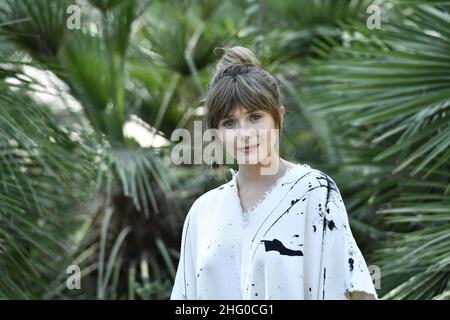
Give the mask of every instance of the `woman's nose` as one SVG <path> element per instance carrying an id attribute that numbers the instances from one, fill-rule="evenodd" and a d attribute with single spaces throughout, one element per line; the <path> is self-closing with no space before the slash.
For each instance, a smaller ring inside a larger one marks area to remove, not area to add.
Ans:
<path id="1" fill-rule="evenodd" d="M 237 137 L 238 143 L 245 144 L 245 145 L 249 144 L 253 144 L 257 142 L 255 141 L 257 138 L 256 131 L 254 128 L 250 127 L 240 127 L 242 128 L 238 128 Z"/>
<path id="2" fill-rule="evenodd" d="M 241 124 L 237 129 L 237 135 L 243 137 L 250 137 L 255 136 L 256 130 L 251 125 L 245 124 Z"/>

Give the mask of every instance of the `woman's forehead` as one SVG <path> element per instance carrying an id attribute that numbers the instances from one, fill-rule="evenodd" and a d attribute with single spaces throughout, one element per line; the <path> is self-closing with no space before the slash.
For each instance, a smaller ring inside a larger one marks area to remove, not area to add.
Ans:
<path id="1" fill-rule="evenodd" d="M 231 109 L 228 114 L 225 115 L 225 117 L 237 117 L 240 115 L 245 115 L 254 111 L 258 109 L 254 108 L 246 107 L 241 104 L 235 104 Z"/>

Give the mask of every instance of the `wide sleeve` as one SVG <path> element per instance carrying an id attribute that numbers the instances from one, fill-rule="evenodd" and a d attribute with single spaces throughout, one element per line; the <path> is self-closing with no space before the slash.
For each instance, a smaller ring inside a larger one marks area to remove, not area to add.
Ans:
<path id="1" fill-rule="evenodd" d="M 322 239 L 320 265 L 319 294 L 319 299 L 350 299 L 351 294 L 355 294 L 359 298 L 363 297 L 367 299 L 378 299 L 371 276 L 364 258 L 356 243 L 350 228 L 346 209 L 339 190 L 336 184 L 329 176 L 325 175 L 326 179 L 326 188 L 322 188 L 321 196 L 321 201 L 324 205 L 322 213 Z"/>
<path id="2" fill-rule="evenodd" d="M 183 227 L 180 251 L 180 256 L 177 269 L 174 283 L 170 298 L 170 300 L 187 300 L 196 299 L 196 290 L 197 292 L 195 275 L 196 265 L 195 263 L 196 259 L 196 251 L 195 247 L 196 239 L 196 226 L 195 219 L 198 208 L 198 200 L 196 200 L 191 207 L 185 219 Z"/>

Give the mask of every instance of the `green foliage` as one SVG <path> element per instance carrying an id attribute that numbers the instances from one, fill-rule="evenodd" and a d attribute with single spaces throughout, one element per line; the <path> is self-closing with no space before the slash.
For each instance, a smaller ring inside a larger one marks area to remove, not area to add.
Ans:
<path id="1" fill-rule="evenodd" d="M 81 225 L 84 214 L 75 215 L 77 211 L 88 208 L 81 203 L 88 200 L 95 187 L 93 180 L 95 176 L 94 158 L 95 154 L 88 136 L 81 135 L 83 143 L 73 139 L 74 130 L 60 125 L 54 116 L 46 106 L 38 105 L 21 91 L 12 92 L 4 83 L 0 83 L 0 107 L 2 111 L 0 119 L 0 281 L 0 298 L 15 298 L 20 299 L 39 298 L 49 294 L 59 295 L 56 289 L 61 282 L 65 282 L 66 268 L 70 263 L 71 256 L 62 253 L 75 253 L 77 244 L 74 234 Z"/>

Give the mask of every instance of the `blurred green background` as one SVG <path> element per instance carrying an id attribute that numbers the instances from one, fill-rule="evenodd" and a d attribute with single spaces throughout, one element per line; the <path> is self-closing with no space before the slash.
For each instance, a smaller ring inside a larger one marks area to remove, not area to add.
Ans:
<path id="1" fill-rule="evenodd" d="M 172 131 L 177 128 L 192 130 L 193 120 L 202 120 L 205 93 L 219 56 L 213 52 L 215 47 L 244 45 L 256 52 L 264 68 L 276 76 L 286 97 L 287 115 L 280 147 L 281 156 L 293 162 L 306 163 L 329 174 L 337 183 L 343 196 L 354 235 L 369 265 L 378 265 L 381 275 L 379 294 L 383 299 L 450 299 L 450 147 L 450 1 L 417 1 L 395 0 L 378 1 L 328 0 L 241 1 L 189 0 L 180 1 L 90 0 L 0 0 L 0 299 L 169 299 L 178 261 L 182 222 L 192 202 L 200 195 L 228 179 L 226 168 L 209 168 L 204 165 L 175 165 L 170 161 Z M 67 267 L 74 263 L 80 267 L 82 276 L 80 290 L 67 290 Z M 379 8 L 380 28 L 368 28 L 367 20 L 377 12 L 367 8 L 374 3 Z"/>

